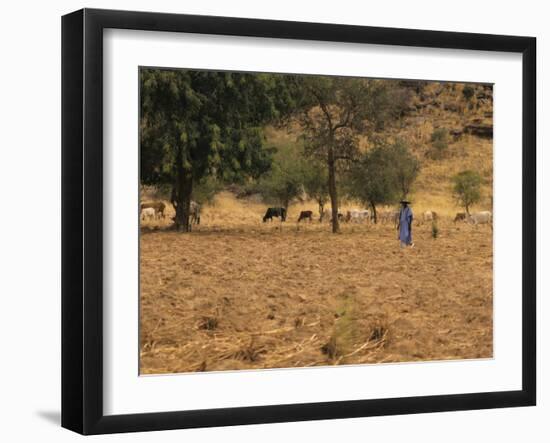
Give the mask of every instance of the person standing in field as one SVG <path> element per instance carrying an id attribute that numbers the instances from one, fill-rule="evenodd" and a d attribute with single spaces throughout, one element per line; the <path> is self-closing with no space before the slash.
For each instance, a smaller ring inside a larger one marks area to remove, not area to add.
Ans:
<path id="1" fill-rule="evenodd" d="M 400 246 L 403 247 L 409 246 L 413 248 L 414 244 L 412 241 L 412 228 L 413 214 L 412 210 L 409 206 L 410 202 L 406 200 L 401 200 L 401 207 L 399 212 L 399 216 L 397 228 L 398 232 L 398 239 L 400 242 Z"/>

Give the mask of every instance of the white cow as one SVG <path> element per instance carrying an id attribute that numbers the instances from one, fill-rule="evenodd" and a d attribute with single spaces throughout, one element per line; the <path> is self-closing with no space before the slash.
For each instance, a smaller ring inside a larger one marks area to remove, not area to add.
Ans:
<path id="1" fill-rule="evenodd" d="M 332 209 L 329 209 L 325 208 L 321 217 L 319 221 L 330 222 L 332 221 Z M 339 211 L 339 220 L 341 215 Z"/>
<path id="2" fill-rule="evenodd" d="M 346 220 L 349 221 L 356 223 L 361 223 L 365 221 L 370 221 L 370 211 L 368 210 L 360 210 L 355 209 L 348 211 L 346 215 Z"/>
<path id="3" fill-rule="evenodd" d="M 198 203 L 192 200 L 190 203 L 190 223 L 200 224 L 200 217 L 201 205 Z"/>
<path id="4" fill-rule="evenodd" d="M 482 212 L 473 213 L 469 215 L 468 220 L 471 223 L 476 225 L 479 224 L 487 224 L 492 222 L 492 213 L 489 211 L 480 211 Z"/>
<path id="5" fill-rule="evenodd" d="M 378 214 L 379 220 L 383 223 L 394 222 L 392 223 L 396 224 L 398 223 L 399 215 L 399 211 L 389 210 L 391 211 L 380 211 Z"/>
<path id="6" fill-rule="evenodd" d="M 151 220 L 155 219 L 156 212 L 154 208 L 150 207 L 146 207 L 148 208 L 143 208 L 141 211 L 141 220 L 145 221 L 146 220 Z"/>
<path id="7" fill-rule="evenodd" d="M 437 219 L 437 213 L 434 211 L 424 211 L 426 212 L 422 213 L 422 218 L 423 222 L 432 221 L 438 220 Z"/>

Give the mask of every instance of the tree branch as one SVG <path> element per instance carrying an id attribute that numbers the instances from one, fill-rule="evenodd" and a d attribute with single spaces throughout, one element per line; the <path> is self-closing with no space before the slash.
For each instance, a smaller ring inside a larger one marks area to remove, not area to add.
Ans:
<path id="1" fill-rule="evenodd" d="M 324 102 L 317 92 L 313 89 L 311 89 L 311 91 L 313 95 L 316 99 L 323 113 L 324 113 L 329 125 L 329 129 L 331 133 L 335 130 L 332 126 L 332 119 Z"/>

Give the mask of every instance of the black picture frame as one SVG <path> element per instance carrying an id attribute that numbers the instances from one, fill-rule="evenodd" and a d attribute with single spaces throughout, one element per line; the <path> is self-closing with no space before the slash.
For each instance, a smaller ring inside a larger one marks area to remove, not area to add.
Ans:
<path id="1" fill-rule="evenodd" d="M 62 21 L 62 426 L 82 434 L 95 434 L 326 419 L 510 407 L 536 405 L 536 38 L 524 37 L 445 32 L 221 17 L 84 9 L 63 16 Z M 102 145 L 103 129 L 103 30 L 107 28 L 326 41 L 506 52 L 522 54 L 523 73 L 522 122 L 523 193 L 522 222 L 522 389 L 515 391 L 466 393 L 462 394 L 262 406 L 121 415 L 103 415 L 103 303 L 102 294 L 103 274 L 103 149 Z"/>

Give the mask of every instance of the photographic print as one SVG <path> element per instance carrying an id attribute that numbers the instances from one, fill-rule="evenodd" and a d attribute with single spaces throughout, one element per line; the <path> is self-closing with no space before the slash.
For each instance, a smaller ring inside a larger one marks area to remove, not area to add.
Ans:
<path id="1" fill-rule="evenodd" d="M 158 374 L 474 359 L 493 358 L 493 84 L 266 73 L 256 73 L 139 67 L 140 211 L 140 259 L 139 374 Z"/>

